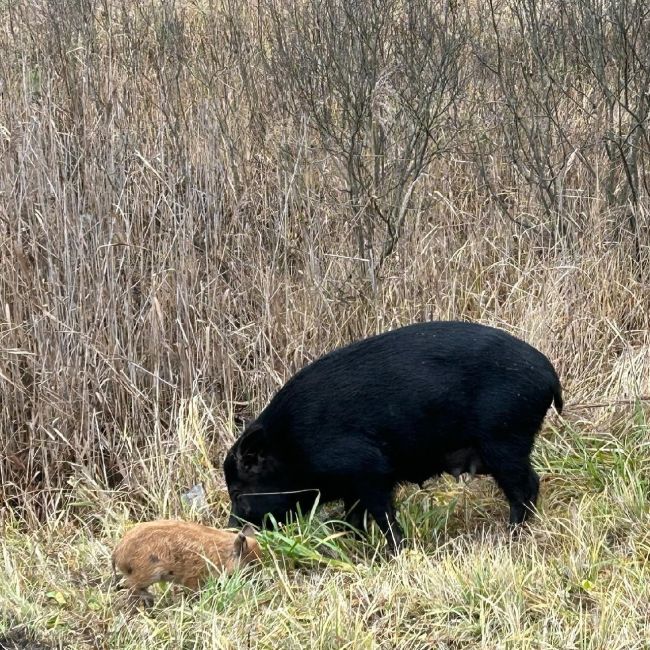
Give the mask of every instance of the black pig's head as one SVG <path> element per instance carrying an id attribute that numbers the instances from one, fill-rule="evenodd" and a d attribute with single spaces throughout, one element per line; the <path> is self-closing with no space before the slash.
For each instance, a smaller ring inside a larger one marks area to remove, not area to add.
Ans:
<path id="1" fill-rule="evenodd" d="M 226 483 L 231 501 L 231 514 L 229 526 L 238 527 L 243 520 L 258 526 L 263 526 L 267 514 L 271 515 L 278 521 L 283 521 L 289 512 L 296 512 L 299 506 L 303 512 L 308 511 L 315 501 L 317 491 L 300 489 L 300 482 L 295 465 L 287 461 L 284 451 L 273 445 L 262 425 L 254 423 L 246 429 L 227 454 L 223 465 Z"/>

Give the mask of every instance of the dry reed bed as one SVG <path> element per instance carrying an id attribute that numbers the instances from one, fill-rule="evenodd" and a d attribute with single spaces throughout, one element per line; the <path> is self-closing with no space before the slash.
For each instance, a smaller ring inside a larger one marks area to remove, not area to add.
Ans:
<path id="1" fill-rule="evenodd" d="M 595 192 L 599 184 L 574 164 L 563 216 L 569 234 L 561 239 L 534 201 L 535 193 L 509 167 L 505 142 L 488 170 L 518 216 L 538 224 L 524 231 L 502 215 L 478 173 L 478 163 L 462 150 L 469 136 L 433 160 L 414 188 L 401 240 L 376 280 L 355 257 L 354 222 L 335 156 L 319 150 L 308 131 L 300 132 L 279 103 L 256 104 L 245 75 L 257 73 L 260 86 L 265 79 L 253 51 L 259 22 L 246 8 L 228 5 L 91 3 L 57 9 L 52 2 L 22 3 L 5 10 L 2 35 L 2 246 L 0 281 L 4 322 L 2 341 L 2 483 L 7 494 L 64 486 L 66 477 L 84 468 L 114 486 L 128 473 L 120 440 L 164 439 L 177 419 L 181 401 L 199 395 L 213 407 L 209 434 L 221 446 L 228 443 L 241 416 L 251 416 L 294 370 L 324 351 L 354 338 L 415 320 L 430 318 L 471 318 L 505 327 L 541 347 L 558 366 L 571 404 L 647 393 L 649 301 L 646 240 L 636 260 L 632 238 L 619 228 L 620 210 Z M 459 115 L 478 108 L 487 84 L 479 73 L 463 79 L 465 95 L 454 108 Z M 462 125 L 474 137 L 488 130 L 478 111 Z M 562 102 L 568 124 L 579 124 L 581 114 Z M 250 37 L 246 56 L 237 49 L 234 35 Z M 611 168 L 594 151 L 590 165 Z M 462 61 L 475 67 L 468 48 Z M 249 32 L 227 31 L 230 22 Z M 645 201 L 636 210 L 642 224 Z"/>

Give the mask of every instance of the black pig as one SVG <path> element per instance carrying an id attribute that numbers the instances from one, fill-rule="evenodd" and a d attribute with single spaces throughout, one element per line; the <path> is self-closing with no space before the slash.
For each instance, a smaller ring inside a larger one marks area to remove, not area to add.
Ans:
<path id="1" fill-rule="evenodd" d="M 466 472 L 492 475 L 510 503 L 510 525 L 522 524 L 536 504 L 539 480 L 529 461 L 534 439 L 552 402 L 561 413 L 563 392 L 557 375 L 549 360 L 532 346 L 498 329 L 468 322 L 429 322 L 404 327 L 341 347 L 308 365 L 291 378 L 234 444 L 224 460 L 224 471 L 232 506 L 230 525 L 235 527 L 238 518 L 260 526 L 267 512 L 280 520 L 299 507 L 306 513 L 320 493 L 320 503 L 343 499 L 350 523 L 360 529 L 365 510 L 375 518 L 394 552 L 402 545 L 403 534 L 395 516 L 392 495 L 398 482 L 420 483 L 444 472 L 456 475 Z"/>

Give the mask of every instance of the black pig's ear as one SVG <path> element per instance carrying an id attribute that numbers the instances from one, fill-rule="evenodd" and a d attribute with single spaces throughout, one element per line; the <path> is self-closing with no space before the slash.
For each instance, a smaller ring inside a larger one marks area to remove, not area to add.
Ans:
<path id="1" fill-rule="evenodd" d="M 252 466 L 258 464 L 261 457 L 267 449 L 267 438 L 265 430 L 261 424 L 254 423 L 244 431 L 239 441 L 237 455 L 239 461 L 247 466 Z"/>

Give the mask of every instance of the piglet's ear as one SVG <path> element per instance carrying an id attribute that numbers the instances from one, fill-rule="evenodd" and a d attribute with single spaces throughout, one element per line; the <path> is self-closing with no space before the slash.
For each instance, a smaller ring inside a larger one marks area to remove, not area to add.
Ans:
<path id="1" fill-rule="evenodd" d="M 260 457 L 264 455 L 267 448 L 267 435 L 262 425 L 253 422 L 243 433 L 238 442 L 237 457 L 242 464 L 248 467 L 252 467 L 260 463 Z"/>
<path id="2" fill-rule="evenodd" d="M 243 532 L 239 532 L 236 537 L 233 544 L 233 552 L 234 556 L 239 558 L 245 555 L 248 551 L 248 543 L 246 537 Z"/>
<path id="3" fill-rule="evenodd" d="M 248 524 L 245 524 L 241 531 L 241 535 L 242 534 L 246 537 L 255 537 L 256 533 L 255 529 L 252 525 L 247 523 Z"/>

